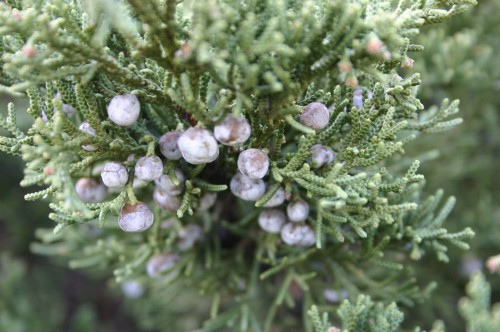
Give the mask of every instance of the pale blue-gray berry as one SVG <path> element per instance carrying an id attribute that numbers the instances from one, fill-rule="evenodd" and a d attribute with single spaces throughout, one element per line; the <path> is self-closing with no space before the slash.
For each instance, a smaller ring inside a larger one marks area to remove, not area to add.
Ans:
<path id="1" fill-rule="evenodd" d="M 120 212 L 118 220 L 119 225 L 122 230 L 126 232 L 141 232 L 146 230 L 153 224 L 154 218 L 153 214 L 145 203 L 141 202 L 134 203 L 136 204 L 128 203 L 124 204 Z"/>
<path id="2" fill-rule="evenodd" d="M 285 190 L 281 187 L 278 188 L 278 189 L 273 195 L 263 206 L 264 207 L 275 207 L 279 206 L 284 203 L 286 196 Z"/>
<path id="3" fill-rule="evenodd" d="M 160 150 L 163 155 L 168 159 L 173 160 L 178 160 L 182 158 L 182 154 L 179 148 L 178 143 L 178 139 L 183 133 L 179 131 L 170 131 L 161 136 L 159 143 Z"/>
<path id="4" fill-rule="evenodd" d="M 155 203 L 160 207 L 165 210 L 170 212 L 174 212 L 181 207 L 181 202 L 178 196 L 172 195 L 169 194 L 158 188 L 156 188 L 153 193 L 153 198 Z"/>
<path id="5" fill-rule="evenodd" d="M 92 178 L 81 178 L 76 182 L 75 189 L 77 194 L 82 201 L 88 203 L 97 203 L 101 202 L 105 199 L 107 194 L 107 190 L 105 186 Z"/>
<path id="6" fill-rule="evenodd" d="M 311 156 L 308 160 L 308 161 L 313 163 L 316 169 L 328 164 L 329 164 L 334 160 L 335 156 L 331 148 L 328 147 L 320 144 L 317 144 L 312 146 L 309 150 L 311 152 Z"/>
<path id="7" fill-rule="evenodd" d="M 88 122 L 82 122 L 79 127 L 79 130 L 88 134 L 92 136 L 95 136 L 96 134 L 96 130 L 93 128 L 91 126 Z M 96 151 L 97 149 L 98 148 L 93 145 L 89 144 L 82 144 L 82 148 L 87 151 Z"/>
<path id="8" fill-rule="evenodd" d="M 152 181 L 156 179 L 160 178 L 163 173 L 163 164 L 160 158 L 156 156 L 146 156 L 140 158 L 137 162 L 135 166 L 135 175 L 139 180 L 146 181 Z"/>
<path id="9" fill-rule="evenodd" d="M 107 112 L 109 117 L 111 121 L 120 126 L 128 126 L 134 124 L 137 120 L 139 116 L 140 112 L 140 104 L 138 99 L 135 95 L 129 94 L 120 95 L 113 97 L 109 104 L 107 108 Z"/>
<path id="10" fill-rule="evenodd" d="M 288 204 L 287 209 L 287 214 L 290 221 L 295 222 L 299 222 L 304 221 L 308 218 L 309 214 L 309 205 L 308 203 L 300 199 L 295 201 Z"/>
<path id="11" fill-rule="evenodd" d="M 310 226 L 302 224 L 292 223 L 285 224 L 281 230 L 281 237 L 284 242 L 289 245 L 307 247 L 311 246 L 316 243 L 316 238 L 314 230 Z"/>
<path id="12" fill-rule="evenodd" d="M 305 106 L 301 115 L 300 119 L 301 123 L 310 128 L 316 130 L 320 130 L 324 128 L 328 125 L 329 121 L 329 111 L 325 105 L 316 101 Z"/>
<path id="13" fill-rule="evenodd" d="M 244 200 L 251 201 L 255 201 L 262 197 L 265 192 L 265 182 L 261 179 L 253 179 L 246 176 L 240 173 L 235 174 L 230 182 L 230 189 L 233 194 L 238 197 Z"/>
<path id="14" fill-rule="evenodd" d="M 170 195 L 178 195 L 182 193 L 184 189 L 185 176 L 179 169 L 175 169 L 175 174 L 176 178 L 179 182 L 177 185 L 173 183 L 169 175 L 163 174 L 158 179 L 154 180 L 157 187 L 166 193 Z"/>
<path id="15" fill-rule="evenodd" d="M 263 178 L 267 174 L 269 167 L 269 158 L 262 150 L 251 148 L 240 153 L 238 159 L 237 163 L 239 171 L 244 175 L 250 178 L 255 179 Z"/>
<path id="16" fill-rule="evenodd" d="M 180 230 L 178 234 L 179 241 L 177 245 L 177 248 L 182 251 L 185 251 L 193 247 L 195 243 L 201 239 L 203 235 L 203 230 L 199 225 L 195 224 L 189 224 Z"/>
<path id="17" fill-rule="evenodd" d="M 128 179 L 128 172 L 125 166 L 118 162 L 109 162 L 105 164 L 105 165 L 101 173 L 101 177 L 104 184 L 108 187 L 114 188 L 119 187 L 123 187 L 127 183 Z"/>
<path id="18" fill-rule="evenodd" d="M 163 253 L 163 254 L 151 257 L 148 262 L 146 266 L 146 270 L 148 275 L 152 278 L 156 278 L 161 277 L 162 273 L 174 267 L 177 262 L 178 258 L 176 255 L 168 253 Z"/>
<path id="19" fill-rule="evenodd" d="M 241 116 L 237 117 L 231 114 L 229 114 L 222 122 L 214 127 L 214 135 L 216 139 L 220 142 L 225 145 L 232 146 L 237 146 L 242 144 L 247 141 L 251 134 L 251 127 L 248 121 L 245 117 Z"/>
<path id="20" fill-rule="evenodd" d="M 214 136 L 209 130 L 200 128 L 191 127 L 180 136 L 178 140 L 178 145 L 183 157 L 187 162 L 195 165 L 209 163 L 217 159 L 219 152 L 218 144 Z"/>
<path id="21" fill-rule="evenodd" d="M 265 209 L 260 213 L 258 218 L 258 222 L 261 228 L 265 231 L 271 233 L 280 233 L 281 230 L 286 221 L 285 214 L 281 210 L 277 209 Z"/>

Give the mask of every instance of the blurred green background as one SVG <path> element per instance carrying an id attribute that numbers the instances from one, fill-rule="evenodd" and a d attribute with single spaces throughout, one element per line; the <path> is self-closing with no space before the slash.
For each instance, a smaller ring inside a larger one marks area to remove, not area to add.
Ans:
<path id="1" fill-rule="evenodd" d="M 429 327 L 436 319 L 444 320 L 448 331 L 463 331 L 465 326 L 456 309 L 457 301 L 464 296 L 464 287 L 471 273 L 479 269 L 485 270 L 484 261 L 490 256 L 500 253 L 500 171 L 500 0 L 484 0 L 472 11 L 464 14 L 443 25 L 428 26 L 423 32 L 419 42 L 425 46 L 425 52 L 414 55 L 415 65 L 409 72 L 420 72 L 423 82 L 419 95 L 425 106 L 438 105 L 444 97 L 461 100 L 461 117 L 465 118 L 462 125 L 448 132 L 421 136 L 406 148 L 407 157 L 423 160 L 421 171 L 427 179 L 426 192 L 433 193 L 439 188 L 443 188 L 446 194 L 457 196 L 457 205 L 448 220 L 447 227 L 457 231 L 469 225 L 476 233 L 470 252 L 450 252 L 451 262 L 446 265 L 438 262 L 432 257 L 425 258 L 416 265 L 423 284 L 434 280 L 438 282 L 438 288 L 429 302 L 406 310 L 405 325 Z M 35 239 L 35 230 L 40 227 L 49 228 L 53 226 L 47 216 L 49 211 L 47 202 L 24 202 L 23 197 L 27 191 L 18 185 L 22 178 L 23 161 L 0 153 L 0 331 L 121 331 L 166 330 L 142 318 L 155 312 L 153 303 L 146 301 L 124 304 L 124 297 L 120 289 L 110 287 L 110 279 L 103 275 L 67 269 L 65 262 L 30 254 L 30 245 Z M 493 289 L 493 302 L 500 301 L 500 276 L 487 273 Z M 31 119 L 23 112 L 19 111 L 18 120 L 24 129 L 29 128 Z M 7 102 L 11 101 L 8 96 L 0 95 L 0 111 L 5 114 Z M 25 100 L 15 100 L 18 111 L 26 108 Z"/>

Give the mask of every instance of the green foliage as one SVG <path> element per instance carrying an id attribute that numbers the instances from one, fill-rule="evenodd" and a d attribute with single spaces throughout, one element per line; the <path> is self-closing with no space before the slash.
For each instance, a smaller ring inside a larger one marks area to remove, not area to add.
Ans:
<path id="1" fill-rule="evenodd" d="M 454 19 L 447 24 L 430 27 L 418 37 L 419 43 L 425 45 L 423 52 L 414 56 L 415 62 L 410 72 L 421 72 L 423 83 L 418 94 L 424 105 L 431 105 L 446 97 L 451 99 L 460 98 L 461 116 L 464 120 L 459 130 L 452 130 L 436 135 L 422 135 L 406 147 L 407 153 L 417 155 L 422 164 L 420 171 L 426 178 L 426 192 L 435 192 L 439 188 L 456 196 L 456 204 L 448 218 L 450 227 L 455 231 L 470 226 L 477 235 L 469 243 L 471 249 L 465 254 L 451 246 L 446 253 L 450 260 L 449 265 L 439 273 L 434 273 L 439 267 L 431 261 L 424 259 L 417 272 L 424 280 L 437 282 L 439 296 L 433 296 L 433 300 L 408 316 L 406 321 L 416 325 L 423 321 L 444 320 L 448 330 L 457 331 L 465 329 L 455 304 L 461 296 L 469 273 L 480 268 L 488 257 L 500 251 L 498 240 L 500 233 L 497 224 L 500 212 L 496 198 L 500 196 L 500 181 L 496 175 L 499 162 L 500 132 L 499 112 L 500 98 L 498 90 L 500 51 L 500 43 L 497 37 L 500 31 L 495 14 L 500 8 L 499 1 L 480 1 L 470 14 Z M 493 298 L 497 298 L 500 284 L 498 279 L 491 279 Z"/>
<path id="2" fill-rule="evenodd" d="M 94 330 L 105 331 L 111 331 L 104 326 L 99 325 L 95 312 L 88 304 L 79 306 L 75 303 L 70 304 L 74 307 L 70 310 L 67 303 L 56 287 L 63 282 L 57 268 L 51 268 L 49 275 L 42 270 L 39 265 L 28 266 L 25 262 L 6 253 L 2 253 L 0 257 L 0 295 L 2 299 L 0 303 L 0 330 L 18 332 L 33 331 L 47 332 L 52 331 L 69 331 L 74 332 Z M 71 318 L 67 313 L 73 311 Z"/>
<path id="3" fill-rule="evenodd" d="M 402 331 L 401 326 L 404 316 L 395 303 L 391 303 L 388 305 L 378 302 L 373 302 L 370 297 L 361 295 L 357 299 L 355 303 L 345 300 L 337 311 L 340 321 L 341 328 L 335 327 L 329 322 L 327 313 L 321 314 L 316 306 L 312 306 L 308 313 L 313 321 L 315 332 L 365 332 L 363 331 L 391 332 Z M 444 328 L 440 322 L 435 322 L 433 329 L 429 332 L 444 332 Z M 418 332 L 422 330 L 416 327 L 413 331 Z"/>
<path id="4" fill-rule="evenodd" d="M 308 312 L 308 313 L 311 318 L 314 328 L 315 332 L 327 332 L 333 330 L 335 331 L 336 328 L 332 326 L 328 319 L 328 314 L 324 312 L 321 316 L 317 308 L 314 304 L 309 311 Z"/>
<path id="5" fill-rule="evenodd" d="M 346 301 L 342 305 L 339 309 L 339 314 L 343 322 L 343 328 L 352 331 L 396 331 L 403 319 L 403 315 L 397 308 L 395 303 L 385 306 L 379 303 L 375 304 L 367 297 L 360 296 L 354 306 Z"/>
<path id="6" fill-rule="evenodd" d="M 492 309 L 490 303 L 491 299 L 491 288 L 485 278 L 481 273 L 476 273 L 467 286 L 467 293 L 468 297 L 461 299 L 459 306 L 460 312 L 467 322 L 467 331 L 472 332 L 485 331 L 483 332 L 497 331 L 500 324 L 500 311 L 498 305 L 495 305 Z"/>
<path id="7" fill-rule="evenodd" d="M 36 285 L 31 285 L 27 282 L 20 282 L 26 277 L 27 271 L 27 267 L 21 262 L 14 259 L 6 254 L 2 254 L 0 262 L 0 295 L 2 299 L 0 303 L 0 326 L 1 330 L 16 331 L 36 330 L 37 327 L 45 323 L 48 330 L 53 330 L 57 328 L 56 324 L 58 308 L 54 300 L 54 305 L 42 314 L 40 312 L 33 303 L 33 299 L 29 296 L 30 292 L 40 292 L 36 289 Z M 48 296 L 54 295 L 48 292 Z"/>
<path id="8" fill-rule="evenodd" d="M 424 135 L 449 129 L 463 121 L 454 117 L 458 111 L 459 101 L 442 100 L 440 107 L 427 107 L 416 97 L 422 76 L 402 70 L 411 53 L 424 49 L 415 38 L 424 25 L 440 23 L 464 11 L 476 1 L 339 1 L 135 1 L 52 1 L 0 2 L 1 91 L 26 94 L 31 102 L 27 112 L 36 120 L 26 134 L 16 127 L 14 105 L 9 105 L 7 118 L 0 118 L 0 126 L 10 133 L 0 139 L 0 151 L 22 156 L 26 162 L 25 177 L 20 185 L 42 187 L 25 197 L 28 201 L 51 197 L 51 218 L 57 224 L 54 230 L 36 230 L 41 242 L 31 245 L 34 253 L 64 256 L 72 268 L 96 268 L 113 273 L 119 283 L 132 279 L 168 292 L 184 288 L 211 298 L 210 315 L 199 331 L 212 331 L 238 325 L 240 330 L 269 331 L 278 324 L 292 327 L 294 318 L 286 320 L 286 308 L 298 307 L 304 317 L 311 303 L 328 305 L 322 295 L 326 288 L 345 289 L 352 298 L 362 294 L 354 306 L 344 302 L 339 312 L 349 330 L 367 327 L 394 332 L 403 318 L 394 305 L 374 304 L 368 295 L 379 301 L 411 304 L 426 297 L 435 285 L 431 284 L 421 289 L 409 262 L 434 252 L 440 261 L 448 261 L 448 243 L 465 250 L 473 233 L 470 228 L 450 232 L 442 226 L 456 201 L 450 197 L 439 210 L 442 191 L 426 198 L 422 192 L 424 177 L 417 173 L 420 162 L 403 156 L 408 143 Z M 75 182 L 81 177 L 97 177 L 105 161 L 121 161 L 133 176 L 133 167 L 140 156 L 156 154 L 159 136 L 168 130 L 183 130 L 192 125 L 210 129 L 230 113 L 246 116 L 252 126 L 252 136 L 242 148 L 261 148 L 269 154 L 271 165 L 268 178 L 269 193 L 254 203 L 239 201 L 227 189 L 231 175 L 237 171 L 238 148 L 223 147 L 216 163 L 194 166 L 183 161 L 166 160 L 165 172 L 171 175 L 176 167 L 186 174 L 185 189 L 178 211 L 167 212 L 154 205 L 155 224 L 145 233 L 123 234 L 114 220 L 123 204 L 138 200 L 151 202 L 152 185 L 134 186 L 132 175 L 124 188 L 109 192 L 111 198 L 99 203 L 83 203 L 75 191 Z M 307 224 L 315 229 L 316 246 L 308 249 L 289 246 L 259 229 L 256 220 L 264 205 L 281 185 L 290 199 L 305 199 L 312 208 Z M 141 104 L 141 118 L 131 126 L 121 128 L 107 119 L 106 104 L 118 94 L 136 94 Z M 315 100 L 330 106 L 330 124 L 317 132 L 298 122 L 302 107 Z M 175 253 L 180 259 L 156 281 L 143 273 L 149 258 L 164 252 Z M 334 163 L 316 170 L 310 163 L 310 147 L 318 143 L 331 147 L 337 156 Z M 178 248 L 188 226 L 195 224 L 203 228 L 204 239 L 187 250 Z M 198 211 L 203 193 L 218 192 L 216 206 L 208 211 Z M 84 120 L 96 130 L 95 137 L 77 129 Z M 64 112 L 64 105 L 70 105 L 78 112 L 72 118 Z M 91 152 L 80 147 L 89 144 L 98 149 Z M 316 329 L 325 328 L 324 322 L 315 320 Z M 360 90 L 363 103 L 354 101 Z M 159 301 L 163 309 L 172 304 Z"/>

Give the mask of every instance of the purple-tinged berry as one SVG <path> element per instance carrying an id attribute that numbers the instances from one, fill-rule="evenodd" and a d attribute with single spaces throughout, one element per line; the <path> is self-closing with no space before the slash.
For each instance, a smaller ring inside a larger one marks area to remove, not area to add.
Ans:
<path id="1" fill-rule="evenodd" d="M 180 230 L 178 234 L 179 241 L 177 245 L 178 249 L 182 251 L 185 251 L 193 247 L 195 243 L 201 239 L 203 235 L 203 230 L 199 225 L 195 224 L 190 224 Z"/>
<path id="2" fill-rule="evenodd" d="M 176 255 L 168 253 L 163 253 L 163 254 L 151 257 L 148 262 L 146 268 L 147 274 L 152 278 L 156 278 L 161 277 L 162 273 L 174 267 L 177 262 L 178 258 Z"/>
<path id="3" fill-rule="evenodd" d="M 250 178 L 255 179 L 263 178 L 267 174 L 269 167 L 269 159 L 267 155 L 262 151 L 258 149 L 252 148 L 244 151 L 240 153 L 239 157 L 237 162 L 238 168 L 242 174 Z"/>
<path id="4" fill-rule="evenodd" d="M 111 121 L 120 126 L 128 126 L 134 124 L 137 120 L 139 116 L 140 112 L 140 104 L 138 99 L 135 95 L 129 94 L 120 95 L 113 97 L 109 104 L 107 108 L 107 112 L 109 117 Z"/>
<path id="5" fill-rule="evenodd" d="M 82 178 L 77 181 L 75 187 L 76 193 L 83 202 L 90 203 L 97 203 L 101 202 L 105 199 L 107 194 L 107 190 L 105 186 L 92 178 Z"/>
<path id="6" fill-rule="evenodd" d="M 287 205 L 287 214 L 290 221 L 295 222 L 299 222 L 304 221 L 308 218 L 309 214 L 309 204 L 306 202 L 302 200 L 297 200 Z"/>
<path id="7" fill-rule="evenodd" d="M 237 146 L 242 144 L 247 141 L 251 134 L 251 127 L 249 123 L 245 117 L 241 116 L 237 117 L 231 114 L 229 114 L 222 122 L 214 127 L 214 135 L 216 139 L 220 142 L 225 145 L 232 146 Z"/>
<path id="8" fill-rule="evenodd" d="M 159 141 L 159 145 L 161 153 L 169 160 L 178 160 L 182 158 L 182 154 L 179 148 L 178 143 L 178 139 L 183 133 L 179 131 L 172 131 L 166 133 L 162 135 Z"/>
<path id="9" fill-rule="evenodd" d="M 118 162 L 109 162 L 105 164 L 104 168 L 101 173 L 101 177 L 104 184 L 108 187 L 114 188 L 119 187 L 123 187 L 127 183 L 128 179 L 128 172 L 125 166 Z"/>
<path id="10" fill-rule="evenodd" d="M 310 226 L 301 224 L 292 223 L 288 223 L 283 226 L 281 233 L 281 237 L 284 242 L 289 245 L 307 247 L 311 246 L 316 243 L 316 238 L 314 230 Z"/>
<path id="11" fill-rule="evenodd" d="M 182 193 L 184 189 L 185 176 L 184 175 L 180 170 L 176 169 L 175 172 L 176 177 L 179 182 L 179 184 L 177 185 L 173 183 L 169 176 L 169 175 L 164 174 L 159 178 L 155 180 L 155 182 L 156 186 L 167 194 L 176 196 Z"/>
<path id="12" fill-rule="evenodd" d="M 286 218 L 284 213 L 280 210 L 276 209 L 266 209 L 261 212 L 258 218 L 259 225 L 264 231 L 275 234 L 280 232 L 283 226 L 286 222 Z"/>
<path id="13" fill-rule="evenodd" d="M 121 284 L 121 287 L 122 291 L 126 297 L 131 298 L 133 299 L 138 298 L 144 293 L 144 286 L 140 283 L 134 280 L 127 280 Z"/>
<path id="14" fill-rule="evenodd" d="M 217 159 L 219 152 L 218 144 L 214 136 L 209 130 L 200 128 L 191 127 L 180 136 L 178 140 L 178 145 L 183 157 L 187 162 L 195 165 L 209 163 Z"/>
<path id="15" fill-rule="evenodd" d="M 316 130 L 320 130 L 324 128 L 328 125 L 329 121 L 329 111 L 327 107 L 323 104 L 318 102 L 314 102 L 305 106 L 301 115 L 300 120 L 301 123 L 310 128 Z"/>
<path id="16" fill-rule="evenodd" d="M 139 180 L 148 181 L 152 181 L 160 178 L 163 173 L 163 164 L 160 158 L 156 156 L 146 156 L 140 158 L 137 162 L 135 166 L 135 175 Z"/>
<path id="17" fill-rule="evenodd" d="M 264 207 L 275 207 L 279 206 L 284 203 L 286 197 L 285 190 L 281 187 L 279 187 L 277 191 L 274 194 L 263 206 Z"/>
<path id="18" fill-rule="evenodd" d="M 96 133 L 95 129 L 91 127 L 91 125 L 87 122 L 82 122 L 79 127 L 79 130 L 88 134 L 95 137 Z M 82 144 L 82 148 L 87 151 L 96 151 L 97 149 L 98 148 L 93 145 L 89 144 Z"/>
<path id="19" fill-rule="evenodd" d="M 217 194 L 213 192 L 208 192 L 206 193 L 205 193 L 199 198 L 197 210 L 200 211 L 205 211 L 211 208 L 215 203 L 217 199 Z"/>
<path id="20" fill-rule="evenodd" d="M 165 192 L 158 188 L 156 188 L 153 193 L 153 198 L 155 203 L 163 209 L 170 212 L 173 212 L 180 208 L 181 204 L 181 202 L 178 196 L 171 195 Z"/>
<path id="21" fill-rule="evenodd" d="M 153 214 L 145 203 L 141 202 L 134 203 L 136 204 L 128 203 L 124 204 L 120 212 L 118 220 L 119 225 L 122 230 L 126 232 L 141 232 L 146 230 L 153 224 L 154 218 Z"/>
<path id="22" fill-rule="evenodd" d="M 357 88 L 353 93 L 353 106 L 359 109 L 363 108 L 364 103 L 363 100 L 363 91 L 361 88 Z"/>
<path id="23" fill-rule="evenodd" d="M 335 156 L 331 148 L 328 147 L 320 144 L 316 144 L 311 147 L 309 151 L 311 152 L 311 157 L 307 160 L 312 163 L 313 163 L 316 169 L 328 164 L 329 164 L 334 160 Z"/>
<path id="24" fill-rule="evenodd" d="M 67 104 L 63 104 L 62 107 L 63 112 L 68 116 L 73 116 L 77 111 L 71 105 Z M 62 98 L 60 93 L 58 91 L 55 96 L 56 99 L 61 100 Z M 55 112 L 55 108 L 53 111 Z"/>
<path id="25" fill-rule="evenodd" d="M 259 179 L 252 179 L 247 177 L 240 173 L 237 173 L 231 180 L 230 185 L 230 189 L 233 194 L 238 197 L 244 200 L 251 201 L 255 201 L 262 197 L 265 192 L 265 184 L 263 180 Z"/>

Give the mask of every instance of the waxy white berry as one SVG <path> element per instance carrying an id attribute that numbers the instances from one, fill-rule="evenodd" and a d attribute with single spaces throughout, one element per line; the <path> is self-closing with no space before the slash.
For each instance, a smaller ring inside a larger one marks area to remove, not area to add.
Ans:
<path id="1" fill-rule="evenodd" d="M 159 206 L 163 209 L 167 211 L 173 212 L 180 208 L 181 204 L 181 202 L 178 196 L 170 195 L 167 193 L 158 188 L 156 188 L 153 193 L 153 198 L 155 202 Z"/>
<path id="2" fill-rule="evenodd" d="M 124 186 L 128 180 L 128 172 L 125 166 L 118 162 L 109 162 L 104 165 L 104 168 L 101 173 L 101 177 L 104 184 L 105 185 L 112 188 Z"/>
<path id="3" fill-rule="evenodd" d="M 116 124 L 120 126 L 128 126 L 134 124 L 137 120 L 139 116 L 140 112 L 140 104 L 138 99 L 135 95 L 129 94 L 120 95 L 113 97 L 109 104 L 107 108 L 107 112 L 110 119 Z"/>
<path id="4" fill-rule="evenodd" d="M 316 238 L 314 230 L 310 226 L 301 224 L 292 223 L 288 223 L 283 226 L 281 233 L 281 237 L 283 241 L 287 244 L 295 246 L 301 246 L 306 247 L 311 246 L 316 243 Z"/>
<path id="5" fill-rule="evenodd" d="M 207 192 L 202 195 L 199 200 L 197 210 L 200 211 L 205 211 L 212 207 L 216 201 L 217 199 L 217 194 L 213 192 Z"/>
<path id="6" fill-rule="evenodd" d="M 67 115 L 70 116 L 74 115 L 77 111 L 71 105 L 67 104 L 63 104 L 62 107 L 63 112 Z M 61 100 L 62 98 L 60 93 L 58 91 L 55 96 L 56 99 Z M 55 112 L 55 108 L 54 108 L 53 112 L 54 110 L 54 114 Z"/>
<path id="7" fill-rule="evenodd" d="M 62 107 L 63 112 L 67 115 L 69 116 L 73 116 L 77 111 L 71 105 L 67 104 L 63 104 Z"/>
<path id="8" fill-rule="evenodd" d="M 170 178 L 169 175 L 164 174 L 159 178 L 155 180 L 155 182 L 156 186 L 166 193 L 170 195 L 178 195 L 182 193 L 184 189 L 185 176 L 184 175 L 180 170 L 176 169 L 175 172 L 176 177 L 180 184 L 176 185 L 175 185 Z"/>
<path id="9" fill-rule="evenodd" d="M 44 110 L 42 110 L 41 113 L 41 117 L 44 122 L 47 122 L 48 120 L 48 119 L 47 115 Z"/>
<path id="10" fill-rule="evenodd" d="M 278 189 L 273 195 L 263 206 L 264 207 L 275 207 L 279 206 L 284 203 L 286 197 L 285 192 L 285 190 L 281 187 L 278 188 Z"/>
<path id="11" fill-rule="evenodd" d="M 316 130 L 320 130 L 324 128 L 328 125 L 329 121 L 329 112 L 327 108 L 324 104 L 318 102 L 314 102 L 305 106 L 301 115 L 300 119 L 301 123 L 310 128 Z"/>
<path id="12" fill-rule="evenodd" d="M 145 203 L 141 202 L 134 203 L 136 204 L 128 203 L 124 204 L 120 212 L 118 220 L 121 229 L 126 232 L 141 232 L 146 230 L 153 224 L 154 218 L 153 214 Z"/>
<path id="13" fill-rule="evenodd" d="M 332 289 L 325 289 L 323 293 L 324 298 L 328 301 L 332 303 L 338 303 L 342 300 L 347 298 L 348 296 L 348 294 L 346 290 L 344 289 L 340 290 L 340 292 L 337 291 Z"/>
<path id="14" fill-rule="evenodd" d="M 363 108 L 364 103 L 363 100 L 363 90 L 360 88 L 359 88 L 355 90 L 353 94 L 353 106 L 359 109 Z"/>
<path id="15" fill-rule="evenodd" d="M 159 141 L 159 145 L 161 153 L 168 159 L 173 160 L 178 160 L 183 156 L 178 146 L 178 139 L 183 133 L 179 131 L 172 131 L 166 133 L 162 135 Z"/>
<path id="16" fill-rule="evenodd" d="M 81 178 L 76 182 L 75 189 L 77 194 L 82 201 L 88 203 L 96 203 L 101 202 L 105 199 L 107 194 L 107 190 L 105 186 L 94 179 L 90 178 Z"/>
<path id="17" fill-rule="evenodd" d="M 252 179 L 247 177 L 240 173 L 238 173 L 230 180 L 230 189 L 233 194 L 238 197 L 244 200 L 251 201 L 255 201 L 262 197 L 265 192 L 265 182 L 261 179 Z"/>
<path id="18" fill-rule="evenodd" d="M 87 122 L 82 122 L 79 127 L 79 130 L 88 134 L 95 137 L 96 133 L 95 129 L 91 127 L 91 125 Z M 87 151 L 94 151 L 98 148 L 90 144 L 82 144 L 82 148 Z"/>
<path id="19" fill-rule="evenodd" d="M 258 220 L 260 227 L 267 232 L 272 233 L 280 233 L 281 230 L 286 221 L 285 214 L 281 210 L 275 209 L 266 209 L 259 214 Z"/>
<path id="20" fill-rule="evenodd" d="M 178 234 L 179 242 L 177 246 L 181 251 L 185 251 L 193 247 L 196 242 L 202 238 L 203 232 L 202 228 L 196 224 L 190 224 L 180 230 Z"/>
<path id="21" fill-rule="evenodd" d="M 160 227 L 163 229 L 168 229 L 172 227 L 174 227 L 179 224 L 180 221 L 176 218 L 174 217 L 172 217 L 164 220 L 160 223 Z"/>
<path id="22" fill-rule="evenodd" d="M 267 174 L 269 167 L 269 159 L 267 155 L 262 151 L 258 149 L 252 148 L 244 151 L 240 153 L 239 157 L 237 162 L 238 168 L 242 174 L 250 178 L 254 179 L 263 178 Z"/>
<path id="23" fill-rule="evenodd" d="M 162 273 L 174 267 L 177 262 L 178 258 L 175 254 L 165 253 L 163 254 L 151 257 L 148 262 L 146 268 L 147 274 L 152 278 L 156 278 L 160 277 Z"/>
<path id="24" fill-rule="evenodd" d="M 321 167 L 327 164 L 329 164 L 333 161 L 335 156 L 331 148 L 328 147 L 320 144 L 316 144 L 311 147 L 309 151 L 310 151 L 312 155 L 311 156 L 308 160 L 310 162 L 314 163 L 314 166 L 316 169 Z"/>
<path id="25" fill-rule="evenodd" d="M 302 200 L 297 200 L 287 205 L 287 214 L 290 221 L 294 222 L 298 222 L 305 221 L 309 215 L 309 204 L 306 202 Z"/>
<path id="26" fill-rule="evenodd" d="M 237 117 L 231 114 L 229 114 L 222 122 L 214 127 L 214 135 L 216 139 L 220 142 L 225 145 L 232 146 L 237 146 L 242 144 L 247 141 L 251 134 L 251 127 L 249 123 L 245 117 L 241 116 Z"/>
<path id="27" fill-rule="evenodd" d="M 363 108 L 364 104 L 364 99 L 363 88 L 357 88 L 353 93 L 353 106 L 359 109 Z M 372 98 L 373 94 L 370 90 L 365 88 L 366 92 L 366 99 L 368 100 Z"/>
<path id="28" fill-rule="evenodd" d="M 483 264 L 482 260 L 477 257 L 473 256 L 467 256 L 465 257 L 464 257 L 460 265 L 460 269 L 459 270 L 462 275 L 468 277 L 482 270 L 483 268 Z"/>
<path id="29" fill-rule="evenodd" d="M 209 163 L 217 159 L 219 152 L 218 144 L 212 133 L 206 129 L 191 127 L 180 136 L 178 140 L 178 145 L 183 157 L 187 162 L 195 165 L 200 164 Z"/>
<path id="30" fill-rule="evenodd" d="M 123 282 L 121 286 L 121 288 L 125 296 L 129 298 L 139 298 L 144 292 L 144 286 L 138 282 L 134 280 L 128 280 L 124 282 Z"/>
<path id="31" fill-rule="evenodd" d="M 160 178 L 163 173 L 163 164 L 160 158 L 156 156 L 146 156 L 140 158 L 137 162 L 135 166 L 135 176 L 140 180 L 147 181 L 151 181 Z"/>

